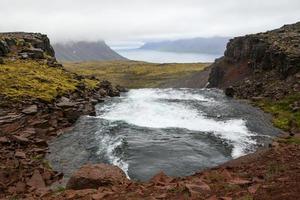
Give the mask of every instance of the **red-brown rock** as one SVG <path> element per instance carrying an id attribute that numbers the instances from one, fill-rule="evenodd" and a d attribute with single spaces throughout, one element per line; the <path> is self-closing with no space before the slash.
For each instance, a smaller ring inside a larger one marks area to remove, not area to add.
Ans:
<path id="1" fill-rule="evenodd" d="M 69 189 L 79 190 L 82 189 L 92 188 L 96 189 L 102 186 L 102 187 L 122 184 L 123 183 L 127 181 L 127 179 L 125 173 L 119 168 L 118 167 L 106 164 L 88 164 L 83 166 L 80 169 L 74 173 L 68 182 L 66 188 Z"/>
<path id="2" fill-rule="evenodd" d="M 37 105 L 33 105 L 29 106 L 22 110 L 22 113 L 30 115 L 37 113 L 38 109 Z"/>
<path id="3" fill-rule="evenodd" d="M 20 143 L 24 144 L 29 142 L 29 140 L 25 137 L 15 135 L 11 138 L 13 138 L 13 140 L 19 143 Z"/>
<path id="4" fill-rule="evenodd" d="M 252 182 L 250 181 L 239 178 L 236 178 L 232 180 L 231 179 L 230 183 L 238 185 L 246 185 Z"/>
<path id="5" fill-rule="evenodd" d="M 27 185 L 28 185 L 34 188 L 45 188 L 46 186 L 44 181 L 39 171 L 40 170 L 35 170 L 31 178 L 27 183 Z"/>
<path id="6" fill-rule="evenodd" d="M 15 154 L 16 157 L 19 158 L 25 159 L 26 158 L 26 154 L 22 151 L 16 151 Z"/>
<path id="7" fill-rule="evenodd" d="M 167 176 L 165 173 L 161 171 L 162 172 L 160 172 L 151 178 L 151 182 L 156 183 L 154 184 L 158 184 L 165 185 L 167 183 L 171 182 L 173 180 L 172 178 Z"/>

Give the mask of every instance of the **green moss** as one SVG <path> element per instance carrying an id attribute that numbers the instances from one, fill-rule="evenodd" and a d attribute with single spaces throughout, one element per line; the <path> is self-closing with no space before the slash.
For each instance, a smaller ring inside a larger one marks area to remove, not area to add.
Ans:
<path id="1" fill-rule="evenodd" d="M 61 95 L 71 91 L 75 90 L 78 81 L 74 79 L 71 74 L 61 69 L 57 68 L 51 68 L 44 64 L 36 61 L 30 60 L 23 61 L 19 60 L 12 62 L 13 61 L 8 61 L 0 67 L 0 94 L 4 95 L 8 97 L 13 100 L 18 100 L 27 98 L 40 99 L 46 101 L 50 101 L 56 97 L 57 95 Z"/>
<path id="2" fill-rule="evenodd" d="M 271 162 L 268 166 L 266 174 L 266 178 L 269 179 L 271 179 L 275 176 L 279 174 L 284 172 L 286 169 L 286 167 L 284 165 L 276 163 L 277 162 Z"/>
<path id="3" fill-rule="evenodd" d="M 48 169 L 52 170 L 52 168 L 49 162 L 49 161 L 44 159 L 42 162 L 43 166 Z"/>
<path id="4" fill-rule="evenodd" d="M 57 186 L 53 191 L 56 193 L 60 193 L 65 191 L 67 189 L 65 187 L 61 186 Z"/>
<path id="5" fill-rule="evenodd" d="M 278 140 L 278 142 L 289 144 L 293 144 L 300 145 L 300 138 L 296 137 L 288 137 L 290 138 L 282 139 Z"/>
<path id="6" fill-rule="evenodd" d="M 176 80 L 180 78 L 202 70 L 209 64 L 207 63 L 201 63 L 179 64 L 158 64 L 142 62 L 132 61 L 110 61 L 106 62 L 98 61 L 93 62 L 69 63 L 64 63 L 64 66 L 69 70 L 76 73 L 83 75 L 94 75 L 98 78 L 102 80 L 107 80 L 111 81 L 115 85 L 121 85 L 128 88 L 141 88 L 158 87 L 168 82 Z"/>
<path id="7" fill-rule="evenodd" d="M 43 155 L 42 154 L 38 154 L 38 155 L 31 157 L 31 159 L 36 160 L 42 160 L 43 159 Z"/>
<path id="8" fill-rule="evenodd" d="M 84 81 L 85 85 L 90 89 L 92 89 L 96 87 L 98 85 L 99 81 L 95 80 L 87 79 L 85 77 Z"/>
<path id="9" fill-rule="evenodd" d="M 257 103 L 257 105 L 261 107 L 264 111 L 271 113 L 273 116 L 273 122 L 275 126 L 283 130 L 288 131 L 290 130 L 292 126 L 299 128 L 300 126 L 300 111 L 294 112 L 293 112 L 291 107 L 290 106 L 292 103 L 300 99 L 300 93 L 298 93 L 293 95 L 287 96 L 282 99 L 277 101 L 268 99 L 263 100 Z"/>

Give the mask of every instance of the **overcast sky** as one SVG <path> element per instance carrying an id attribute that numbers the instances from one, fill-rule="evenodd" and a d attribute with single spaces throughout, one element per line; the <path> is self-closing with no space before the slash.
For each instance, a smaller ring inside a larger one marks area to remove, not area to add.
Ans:
<path id="1" fill-rule="evenodd" d="M 86 40 L 96 40 L 103 39 L 115 43 L 122 41 L 144 41 L 156 39 L 169 39 L 186 38 L 199 36 L 203 37 L 220 36 L 234 36 L 263 31 L 279 27 L 287 23 L 293 23 L 300 20 L 300 0 L 0 0 L 1 11 L 0 14 L 0 32 L 15 31 L 21 31 L 40 32 L 48 34 L 52 42 Z"/>

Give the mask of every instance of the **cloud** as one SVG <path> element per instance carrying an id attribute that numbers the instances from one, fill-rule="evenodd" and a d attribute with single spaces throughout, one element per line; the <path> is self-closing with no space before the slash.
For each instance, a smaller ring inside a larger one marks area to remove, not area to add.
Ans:
<path id="1" fill-rule="evenodd" d="M 83 0 L 0 0 L 1 6 L 0 19 L 0 32 L 15 31 L 42 32 L 48 34 L 52 41 L 56 42 L 72 40 L 97 40 L 102 39 L 110 41 L 144 41 L 156 39 L 169 39 L 193 37 L 200 36 L 204 37 L 217 36 L 234 36 L 277 28 L 286 23 L 293 23 L 300 20 L 300 0 L 226 0 Z"/>

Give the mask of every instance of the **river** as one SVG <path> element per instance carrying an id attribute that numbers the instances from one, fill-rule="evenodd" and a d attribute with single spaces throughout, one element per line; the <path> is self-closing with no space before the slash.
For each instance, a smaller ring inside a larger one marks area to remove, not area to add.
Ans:
<path id="1" fill-rule="evenodd" d="M 217 165 L 254 151 L 259 147 L 266 145 L 279 132 L 272 125 L 268 116 L 258 109 L 247 104 L 227 97 L 220 90 L 212 89 L 134 89 L 118 97 L 110 98 L 96 106 L 97 115 L 95 117 L 89 116 L 84 116 L 79 119 L 73 130 L 55 139 L 50 145 L 51 154 L 47 157 L 54 169 L 65 173 L 66 178 L 83 164 L 88 162 L 93 163 L 103 162 L 119 166 L 125 172 L 130 179 L 146 181 L 161 170 L 171 176 L 186 176 L 203 169 Z"/>

